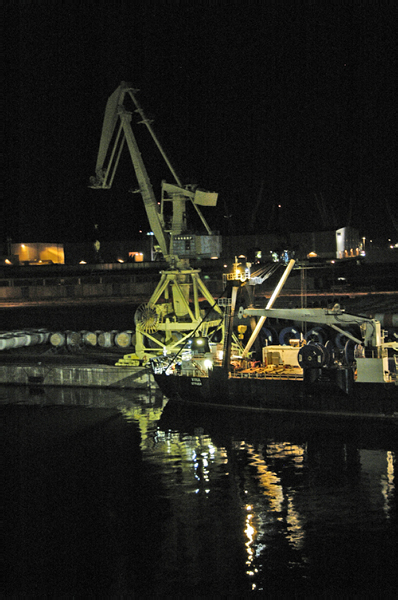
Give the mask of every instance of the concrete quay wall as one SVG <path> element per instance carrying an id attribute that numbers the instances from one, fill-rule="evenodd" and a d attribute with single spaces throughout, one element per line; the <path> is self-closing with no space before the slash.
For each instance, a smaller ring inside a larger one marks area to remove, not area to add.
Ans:
<path id="1" fill-rule="evenodd" d="M 56 365 L 2 364 L 0 368 L 0 384 L 43 386 L 93 387 L 127 389 L 156 389 L 157 387 L 150 370 L 142 367 L 121 367 L 101 365 Z"/>

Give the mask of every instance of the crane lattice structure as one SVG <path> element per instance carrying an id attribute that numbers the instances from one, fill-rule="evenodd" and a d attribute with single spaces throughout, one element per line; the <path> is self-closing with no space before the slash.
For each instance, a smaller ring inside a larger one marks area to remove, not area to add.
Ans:
<path id="1" fill-rule="evenodd" d="M 90 188 L 109 189 L 112 185 L 124 146 L 127 145 L 150 226 L 168 266 L 161 274 L 160 280 L 149 301 L 137 309 L 135 316 L 135 353 L 140 360 L 154 354 L 172 352 L 195 332 L 199 335 L 205 335 L 209 330 L 222 328 L 222 312 L 200 277 L 200 269 L 190 268 L 189 259 L 201 256 L 218 257 L 221 249 L 221 238 L 210 230 L 199 206 L 216 206 L 217 193 L 204 191 L 193 185 L 183 186 L 154 132 L 151 121 L 147 119 L 136 97 L 137 92 L 130 83 L 123 82 L 107 100 L 95 172 L 95 176 L 90 179 Z M 132 128 L 132 111 L 127 110 L 125 104 L 130 97 L 135 111 L 148 130 L 174 179 L 174 184 L 162 182 L 161 203 L 157 201 Z M 193 206 L 206 230 L 206 235 L 196 235 L 188 231 L 186 203 Z M 204 312 L 199 304 L 202 297 L 215 308 L 207 319 L 203 320 Z M 167 218 L 167 206 L 170 202 L 172 207 L 171 219 Z"/>

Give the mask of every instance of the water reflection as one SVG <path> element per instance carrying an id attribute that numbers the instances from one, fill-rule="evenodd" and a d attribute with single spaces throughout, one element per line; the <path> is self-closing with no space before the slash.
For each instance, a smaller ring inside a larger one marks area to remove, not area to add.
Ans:
<path id="1" fill-rule="evenodd" d="M 241 521 L 242 534 L 240 542 L 246 553 L 245 571 L 251 590 L 264 591 L 271 585 L 278 589 L 296 589 L 307 593 L 316 591 L 323 581 L 327 589 L 355 590 L 366 589 L 376 570 L 379 586 L 390 588 L 393 577 L 396 540 L 387 520 L 392 519 L 396 527 L 396 494 L 394 469 L 396 464 L 396 432 L 381 430 L 351 423 L 304 424 L 299 421 L 292 424 L 269 417 L 265 419 L 226 416 L 226 412 L 205 412 L 187 407 L 176 409 L 168 405 L 159 426 L 183 446 L 196 445 L 195 436 L 186 434 L 201 425 L 203 433 L 210 432 L 213 460 L 222 459 L 226 474 L 234 481 L 236 496 L 243 517 Z M 207 474 L 206 492 L 211 494 L 217 482 L 218 472 L 215 464 Z M 369 562 L 373 563 L 373 570 L 368 572 Z M 196 467 L 196 452 L 191 463 Z"/>
<path id="2" fill-rule="evenodd" d="M 384 498 L 384 512 L 387 519 L 389 519 L 393 517 L 392 513 L 394 509 L 394 493 L 395 489 L 394 482 L 394 459 L 395 457 L 393 452 L 389 451 L 386 453 L 387 463 L 387 470 L 386 475 L 383 474 L 381 478 L 381 484 L 382 494 Z"/>
<path id="3" fill-rule="evenodd" d="M 0 396 L 8 411 L 6 430 L 14 479 L 8 487 L 15 524 L 20 540 L 13 540 L 13 554 L 20 562 L 10 570 L 20 581 L 9 586 L 12 592 L 27 592 L 34 583 L 40 594 L 90 592 L 105 595 L 171 595 L 203 596 L 240 597 L 252 591 L 279 597 L 284 594 L 359 593 L 374 585 L 386 593 L 395 586 L 397 433 L 362 425 L 309 422 L 173 406 L 158 395 L 106 390 L 48 390 L 32 394 L 27 389 L 0 389 Z"/>
<path id="4" fill-rule="evenodd" d="M 155 390 L 151 392 L 136 390 L 100 387 L 96 388 L 44 386 L 11 386 L 0 385 L 0 404 L 11 405 L 42 406 L 70 406 L 85 407 L 97 409 L 118 409 L 128 417 L 128 411 L 139 405 L 148 406 L 158 406 L 163 407 L 167 402 L 161 394 Z"/>

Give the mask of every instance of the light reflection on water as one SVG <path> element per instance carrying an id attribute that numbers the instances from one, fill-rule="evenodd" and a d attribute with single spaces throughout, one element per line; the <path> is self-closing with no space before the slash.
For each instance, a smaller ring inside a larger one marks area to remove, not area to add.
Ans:
<path id="1" fill-rule="evenodd" d="M 81 517 L 81 502 L 93 503 L 92 493 L 103 500 L 86 514 L 91 523 L 84 534 L 95 537 L 96 528 L 107 528 L 107 542 L 100 536 L 98 550 L 104 574 L 96 581 L 89 553 L 83 553 L 87 564 L 76 565 L 72 556 L 66 568 L 74 574 L 74 593 L 85 591 L 89 580 L 93 593 L 122 594 L 175 594 L 241 596 L 248 592 L 309 594 L 334 591 L 355 593 L 377 584 L 378 590 L 391 591 L 395 585 L 396 505 L 396 440 L 392 437 L 359 431 L 291 425 L 268 416 L 266 421 L 226 413 L 175 408 L 160 398 L 141 393 L 46 390 L 42 395 L 15 390 L 2 392 L 5 405 L 19 408 L 8 416 L 11 444 L 29 464 L 42 436 L 57 431 L 56 458 L 46 463 L 45 448 L 36 453 L 42 468 L 33 475 L 24 471 L 24 461 L 17 464 L 19 480 L 26 478 L 27 487 L 11 491 L 30 517 L 47 526 L 51 502 L 42 497 L 36 487 L 48 483 L 48 472 L 63 466 L 59 487 L 73 486 L 90 470 L 93 481 L 82 494 L 77 507 L 72 511 L 67 503 L 59 509 Z M 81 447 L 88 452 L 92 443 L 97 448 L 80 474 L 77 458 Z M 38 495 L 31 500 L 36 507 L 40 503 L 45 516 L 30 512 L 24 492 Z M 27 568 L 16 570 L 25 574 L 26 583 L 15 590 L 24 590 L 38 577 Z M 60 574 L 54 584 L 59 592 L 67 593 L 69 583 Z M 46 553 L 34 560 L 45 570 L 52 564 Z M 19 510 L 16 531 L 30 530 Z M 72 522 L 73 537 L 66 542 L 72 547 L 81 543 Z M 28 403 L 41 409 L 22 415 Z M 68 473 L 68 453 L 72 454 L 74 472 Z M 42 592 L 55 591 L 48 579 Z M 64 439 L 78 446 L 66 449 Z M 52 540 L 55 552 L 61 552 L 61 546 Z M 78 550 L 76 560 L 82 561 L 82 552 Z M 26 545 L 37 548 L 29 538 Z"/>

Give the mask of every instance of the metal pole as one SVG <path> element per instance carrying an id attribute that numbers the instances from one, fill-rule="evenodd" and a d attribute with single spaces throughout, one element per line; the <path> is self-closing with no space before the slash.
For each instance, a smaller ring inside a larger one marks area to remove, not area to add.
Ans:
<path id="1" fill-rule="evenodd" d="M 182 184 L 179 178 L 170 162 L 157 137 L 151 125 L 151 122 L 146 118 L 143 110 L 135 97 L 133 89 L 127 89 L 128 92 L 136 107 L 136 113 L 137 111 L 142 119 L 142 123 L 146 125 L 155 143 L 163 157 L 173 176 L 177 184 L 182 188 Z"/>
<path id="2" fill-rule="evenodd" d="M 291 259 L 288 264 L 279 282 L 267 304 L 265 309 L 270 309 L 273 305 L 284 285 L 295 263 L 295 260 Z M 242 354 L 242 358 L 246 357 L 259 333 L 267 317 L 263 316 L 259 320 L 256 327 L 253 332 Z"/>

